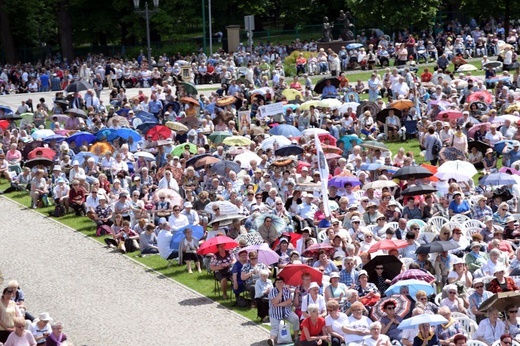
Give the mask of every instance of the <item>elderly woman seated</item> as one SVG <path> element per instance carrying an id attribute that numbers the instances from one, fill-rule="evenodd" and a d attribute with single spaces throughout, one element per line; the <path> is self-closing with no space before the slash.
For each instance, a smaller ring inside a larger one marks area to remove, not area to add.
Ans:
<path id="1" fill-rule="evenodd" d="M 438 314 L 442 316 L 448 320 L 448 323 L 439 325 L 436 326 L 435 331 L 437 336 L 439 340 L 440 345 L 450 345 L 454 343 L 453 339 L 455 335 L 460 334 L 466 334 L 464 327 L 456 320 L 451 316 L 451 312 L 449 308 L 445 306 L 441 306 L 438 310 Z"/>
<path id="2" fill-rule="evenodd" d="M 441 300 L 440 305 L 442 307 L 447 307 L 450 311 L 454 312 L 467 313 L 465 305 L 469 306 L 469 303 L 462 298 L 458 296 L 458 290 L 457 285 L 453 284 L 448 284 L 450 285 L 445 286 L 444 290 L 443 290 L 447 297 Z"/>
<path id="3" fill-rule="evenodd" d="M 499 312 L 497 308 L 491 307 L 487 312 L 488 317 L 480 322 L 476 331 L 473 336 L 474 339 L 481 341 L 487 344 L 487 345 L 491 345 L 497 340 L 505 333 L 506 326 L 504 322 L 499 318 Z"/>
<path id="4" fill-rule="evenodd" d="M 350 309 L 351 314 L 348 318 L 348 322 L 344 325 L 342 329 L 345 334 L 345 344 L 351 346 L 361 346 L 364 344 L 364 340 L 366 336 L 370 335 L 370 326 L 372 322 L 369 318 L 363 315 L 363 313 L 365 310 L 365 306 L 360 302 L 355 302 Z"/>

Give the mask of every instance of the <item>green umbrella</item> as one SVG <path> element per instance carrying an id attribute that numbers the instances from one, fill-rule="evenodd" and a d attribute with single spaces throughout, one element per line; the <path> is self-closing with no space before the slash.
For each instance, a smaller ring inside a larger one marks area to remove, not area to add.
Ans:
<path id="1" fill-rule="evenodd" d="M 172 155 L 180 157 L 187 149 L 190 153 L 195 154 L 197 153 L 197 146 L 191 143 L 182 143 L 184 144 L 177 145 L 171 152 Z"/>
<path id="2" fill-rule="evenodd" d="M 360 144 L 363 147 L 373 149 L 379 149 L 382 151 L 389 151 L 389 148 L 384 144 L 380 142 L 376 141 L 366 141 Z"/>
<path id="3" fill-rule="evenodd" d="M 186 92 L 187 93 L 192 95 L 196 95 L 198 94 L 198 90 L 197 90 L 196 86 L 188 82 L 181 82 L 180 84 L 183 86 Z"/>
<path id="4" fill-rule="evenodd" d="M 211 142 L 215 144 L 221 144 L 224 139 L 231 136 L 231 133 L 230 133 L 226 131 L 217 131 L 212 133 L 211 133 L 208 137 Z"/>
<path id="5" fill-rule="evenodd" d="M 27 113 L 23 113 L 19 115 L 23 118 L 29 117 L 33 117 L 34 115 L 34 113 L 29 112 L 25 112 Z"/>

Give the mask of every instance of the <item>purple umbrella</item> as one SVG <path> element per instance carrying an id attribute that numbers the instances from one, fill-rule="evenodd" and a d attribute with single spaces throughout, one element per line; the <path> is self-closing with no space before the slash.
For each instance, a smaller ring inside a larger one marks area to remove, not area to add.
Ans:
<path id="1" fill-rule="evenodd" d="M 334 186 L 340 188 L 344 188 L 346 183 L 351 183 L 353 187 L 362 185 L 360 181 L 357 177 L 353 176 L 333 176 L 328 182 L 328 187 Z"/>
<path id="2" fill-rule="evenodd" d="M 248 253 L 251 252 L 257 252 L 258 260 L 259 263 L 262 263 L 266 265 L 271 265 L 275 263 L 278 263 L 278 261 L 280 257 L 277 253 L 269 248 L 268 244 L 264 243 L 263 243 L 259 245 L 252 245 L 244 248 Z"/>

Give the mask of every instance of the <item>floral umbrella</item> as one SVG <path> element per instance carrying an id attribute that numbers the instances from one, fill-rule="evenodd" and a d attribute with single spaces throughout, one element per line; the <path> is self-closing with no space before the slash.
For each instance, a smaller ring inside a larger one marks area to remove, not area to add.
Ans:
<path id="1" fill-rule="evenodd" d="M 490 104 L 493 100 L 493 95 L 487 91 L 479 91 L 471 94 L 467 97 L 466 102 L 471 102 L 476 101 L 485 102 L 486 104 Z"/>
<path id="2" fill-rule="evenodd" d="M 446 161 L 458 160 L 465 161 L 466 157 L 464 153 L 460 150 L 453 147 L 444 147 L 440 150 L 439 154 L 442 159 Z"/>

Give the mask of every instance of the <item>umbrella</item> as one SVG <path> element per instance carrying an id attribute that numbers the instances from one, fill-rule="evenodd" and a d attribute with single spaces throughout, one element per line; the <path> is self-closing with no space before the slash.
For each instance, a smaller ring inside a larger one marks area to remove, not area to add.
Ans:
<path id="1" fill-rule="evenodd" d="M 488 106 L 486 103 L 478 101 L 474 101 L 469 104 L 469 109 L 472 109 L 473 106 L 476 106 L 478 110 L 484 112 L 488 110 Z M 471 117 L 471 121 L 474 123 L 479 121 L 476 119 Z"/>
<path id="2" fill-rule="evenodd" d="M 197 106 L 200 106 L 200 102 L 195 99 L 191 97 L 183 97 L 179 99 L 179 102 L 187 104 L 191 103 Z"/>
<path id="3" fill-rule="evenodd" d="M 448 161 L 459 160 L 464 161 L 466 158 L 465 153 L 460 150 L 456 148 L 452 147 L 444 147 L 440 150 L 439 155 L 443 160 Z"/>
<path id="4" fill-rule="evenodd" d="M 498 116 L 493 120 L 493 124 L 502 125 L 504 124 L 507 119 L 513 123 L 514 123 L 520 120 L 520 117 L 516 116 L 512 114 L 503 114 L 505 115 Z"/>
<path id="5" fill-rule="evenodd" d="M 487 149 L 491 147 L 489 144 L 481 141 L 469 141 L 468 144 L 468 150 L 471 150 L 471 148 L 476 147 L 477 149 L 477 151 L 484 153 Z"/>
<path id="6" fill-rule="evenodd" d="M 79 152 L 79 153 L 73 156 L 72 159 L 74 161 L 78 160 L 77 161 L 79 162 L 80 166 L 84 164 L 84 162 L 88 160 L 89 158 L 93 158 L 97 164 L 98 160 L 99 162 L 99 157 L 90 152 Z"/>
<path id="7" fill-rule="evenodd" d="M 134 118 L 136 118 L 140 119 L 142 123 L 150 123 L 154 124 L 158 123 L 158 121 L 156 117 L 151 113 L 143 111 L 140 111 L 135 114 Z"/>
<path id="8" fill-rule="evenodd" d="M 45 158 L 51 160 L 53 160 L 56 155 L 55 151 L 49 148 L 43 147 L 39 147 L 29 152 L 27 158 L 30 159 L 41 158 Z"/>
<path id="9" fill-rule="evenodd" d="M 77 81 L 68 85 L 65 91 L 68 93 L 79 92 L 94 88 L 92 84 L 85 81 Z"/>
<path id="10" fill-rule="evenodd" d="M 338 110 L 340 114 L 343 114 L 347 112 L 350 107 L 354 113 L 355 112 L 359 106 L 360 104 L 356 102 L 344 102 L 338 109 Z"/>
<path id="11" fill-rule="evenodd" d="M 187 228 L 188 229 L 192 230 L 192 236 L 198 240 L 200 240 L 204 235 L 204 230 L 202 226 L 198 225 L 189 225 L 179 229 L 175 232 L 173 232 L 173 236 L 171 240 L 170 247 L 170 248 L 175 249 L 177 249 L 182 241 L 186 238 L 184 232 Z"/>
<path id="12" fill-rule="evenodd" d="M 434 326 L 448 323 L 448 320 L 440 315 L 436 314 L 422 314 L 420 315 L 414 316 L 403 321 L 398 325 L 397 329 L 414 329 L 418 326 L 422 324 L 429 324 L 430 326 Z"/>
<path id="13" fill-rule="evenodd" d="M 457 69 L 457 72 L 463 72 L 476 71 L 477 69 L 477 67 L 471 64 L 465 64 L 461 66 Z"/>
<path id="14" fill-rule="evenodd" d="M 396 116 L 401 117 L 402 111 L 396 108 L 384 108 L 384 109 L 378 112 L 376 116 L 376 120 L 382 123 L 385 123 L 386 119 L 389 115 L 390 112 L 393 112 Z"/>
<path id="15" fill-rule="evenodd" d="M 419 269 L 409 269 L 401 273 L 394 278 L 391 283 L 392 285 L 400 281 L 404 280 L 408 280 L 410 279 L 424 281 L 430 284 L 434 283 L 436 280 L 435 276 L 434 276 L 427 271 Z"/>
<path id="16" fill-rule="evenodd" d="M 363 44 L 359 43 L 351 43 L 347 45 L 346 48 L 347 49 L 349 50 L 356 49 L 363 47 Z"/>
<path id="17" fill-rule="evenodd" d="M 176 190 L 165 188 L 161 188 L 163 189 L 158 189 L 153 193 L 152 198 L 152 202 L 156 203 L 160 201 L 160 196 L 162 195 L 166 196 L 166 199 L 170 201 L 172 206 L 179 205 L 177 206 L 182 206 L 183 202 L 182 198 Z"/>
<path id="18" fill-rule="evenodd" d="M 218 252 L 218 245 L 224 245 L 225 250 L 231 250 L 239 246 L 238 242 L 226 236 L 217 236 L 206 241 L 202 244 L 197 252 L 200 255 L 204 255 L 213 254 Z"/>
<path id="19" fill-rule="evenodd" d="M 334 186 L 338 188 L 344 188 L 346 183 L 351 183 L 353 187 L 362 185 L 358 177 L 356 176 L 343 176 L 339 175 L 331 178 L 328 182 L 328 187 Z"/>
<path id="20" fill-rule="evenodd" d="M 362 143 L 363 142 L 356 134 L 352 134 L 350 135 L 346 135 L 342 137 L 341 137 L 340 141 L 343 141 L 345 150 L 349 150 L 352 148 L 352 144 L 351 141 L 355 141 L 355 145 L 358 145 Z"/>
<path id="21" fill-rule="evenodd" d="M 251 140 L 243 136 L 233 136 L 225 138 L 222 142 L 222 144 L 230 146 L 248 146 L 253 143 L 252 142 Z"/>
<path id="22" fill-rule="evenodd" d="M 301 92 L 295 89 L 285 89 L 284 91 L 283 89 L 282 95 L 286 97 L 287 101 L 291 101 L 296 99 L 297 95 L 300 98 L 298 99 L 303 100 L 303 96 Z"/>
<path id="23" fill-rule="evenodd" d="M 394 108 L 402 111 L 403 110 L 408 109 L 415 106 L 414 102 L 410 100 L 404 99 L 400 99 L 402 100 L 397 100 L 393 102 L 389 105 L 390 108 Z"/>
<path id="24" fill-rule="evenodd" d="M 438 114 L 435 119 L 438 120 L 447 121 L 454 120 L 458 119 L 462 117 L 462 112 L 454 110 L 445 110 L 447 111 L 443 111 Z"/>
<path id="25" fill-rule="evenodd" d="M 513 140 L 504 140 L 496 142 L 493 148 L 497 153 L 503 153 L 507 146 L 508 147 L 512 147 L 515 141 Z"/>
<path id="26" fill-rule="evenodd" d="M 327 98 L 322 100 L 318 103 L 318 107 L 335 109 L 340 107 L 342 104 L 342 102 L 337 99 L 333 98 Z"/>
<path id="27" fill-rule="evenodd" d="M 484 301 L 479 307 L 479 311 L 486 312 L 489 308 L 493 307 L 497 308 L 501 312 L 505 311 L 506 307 L 510 305 L 520 306 L 520 293 L 518 292 L 508 291 L 510 292 L 500 292 L 496 293 L 492 296 Z"/>
<path id="28" fill-rule="evenodd" d="M 311 106 L 317 107 L 318 103 L 319 105 L 320 100 L 310 100 L 301 104 L 300 107 L 301 110 L 309 110 Z"/>
<path id="29" fill-rule="evenodd" d="M 334 153 L 326 153 L 325 156 L 326 159 L 329 160 L 333 160 L 341 158 L 342 156 L 338 154 Z"/>
<path id="30" fill-rule="evenodd" d="M 367 271 L 369 277 L 375 277 L 376 273 L 375 268 L 378 265 L 384 265 L 384 271 L 388 276 L 389 278 L 393 278 L 398 275 L 401 271 L 403 264 L 396 256 L 390 255 L 380 255 L 375 257 L 363 266 L 363 269 Z M 399 294 L 399 292 L 396 293 Z"/>
<path id="31" fill-rule="evenodd" d="M 375 180 L 377 181 L 370 182 L 363 185 L 363 190 L 374 189 L 379 189 L 396 187 L 397 185 L 396 183 L 391 180 Z"/>
<path id="32" fill-rule="evenodd" d="M 27 167 L 32 168 L 36 166 L 41 165 L 48 167 L 50 167 L 54 165 L 54 161 L 46 158 L 34 158 L 36 159 L 29 160 L 24 162 L 24 167 Z"/>
<path id="33" fill-rule="evenodd" d="M 279 238 L 274 241 L 271 247 L 273 250 L 277 248 L 280 242 L 281 237 L 282 238 L 286 238 L 288 239 L 290 244 L 291 244 L 296 248 L 298 239 L 301 239 L 302 235 L 297 233 L 289 232 L 283 232 Z"/>
<path id="34" fill-rule="evenodd" d="M 137 125 L 136 129 L 142 132 L 140 133 L 146 134 L 148 131 L 149 130 L 155 126 L 156 126 L 156 123 L 144 123 Z"/>
<path id="35" fill-rule="evenodd" d="M 180 84 L 188 94 L 194 95 L 198 94 L 198 92 L 196 86 L 188 82 L 181 82 Z"/>
<path id="36" fill-rule="evenodd" d="M 141 140 L 141 137 L 139 133 L 134 130 L 126 128 L 116 129 L 116 134 L 123 139 L 127 141 L 130 137 L 136 142 Z"/>
<path id="37" fill-rule="evenodd" d="M 422 166 L 407 166 L 400 168 L 392 177 L 392 178 L 402 180 L 407 180 L 411 178 L 419 179 L 431 177 L 434 174 Z"/>
<path id="38" fill-rule="evenodd" d="M 178 122 L 169 121 L 165 123 L 166 126 L 172 130 L 180 132 L 188 132 L 189 130 L 189 128 L 183 124 Z"/>
<path id="39" fill-rule="evenodd" d="M 441 77 L 442 79 L 441 83 L 445 81 L 447 81 L 449 84 L 452 80 L 452 79 L 449 75 L 445 74 L 440 74 L 436 75 L 436 78 L 432 79 L 432 82 L 436 85 L 440 84 L 438 78 Z"/>
<path id="40" fill-rule="evenodd" d="M 259 245 L 264 243 L 264 241 L 260 234 L 256 232 L 251 232 L 253 233 L 242 234 L 238 236 L 235 240 L 240 243 L 241 240 L 244 239 L 246 243 L 247 246 L 255 245 Z"/>
<path id="41" fill-rule="evenodd" d="M 180 157 L 181 156 L 187 151 L 191 153 L 192 154 L 196 154 L 197 152 L 197 146 L 192 143 L 186 142 L 175 146 L 171 152 L 172 155 Z"/>
<path id="42" fill-rule="evenodd" d="M 248 150 L 248 151 L 245 152 L 236 156 L 235 157 L 234 161 L 236 162 L 240 162 L 241 166 L 241 168 L 245 168 L 248 169 L 251 167 L 250 164 L 251 161 L 254 160 L 259 164 L 262 160 L 257 154 Z"/>
<path id="43" fill-rule="evenodd" d="M 98 140 L 105 140 L 109 142 L 111 142 L 118 138 L 120 138 L 119 137 L 115 129 L 109 128 L 105 128 L 98 131 L 94 134 Z"/>
<path id="44" fill-rule="evenodd" d="M 43 141 L 45 143 L 49 143 L 54 140 L 55 141 L 58 143 L 60 143 L 66 139 L 68 137 L 61 135 L 55 134 L 44 138 Z"/>
<path id="45" fill-rule="evenodd" d="M 5 115 L 13 113 L 12 109 L 10 109 L 10 107 L 2 105 L 0 105 L 0 112 L 1 110 L 4 114 Z"/>
<path id="46" fill-rule="evenodd" d="M 307 137 L 312 138 L 317 134 L 319 135 L 322 134 L 330 134 L 330 132 L 325 129 L 317 128 L 309 128 L 302 131 L 302 134 Z"/>
<path id="47" fill-rule="evenodd" d="M 360 145 L 366 148 L 374 149 L 378 149 L 382 151 L 389 151 L 389 148 L 384 144 L 380 142 L 371 140 L 369 141 L 365 141 Z"/>
<path id="48" fill-rule="evenodd" d="M 246 218 L 246 216 L 238 214 L 230 214 L 228 215 L 224 215 L 217 217 L 213 218 L 209 223 L 208 221 L 208 225 L 211 226 L 215 223 L 219 223 L 219 226 L 222 226 L 231 224 L 233 220 L 237 219 L 242 220 Z"/>
<path id="49" fill-rule="evenodd" d="M 217 100 L 216 105 L 219 107 L 223 107 L 231 105 L 235 103 L 236 103 L 237 99 L 233 96 L 229 95 L 229 96 L 222 97 Z"/>
<path id="50" fill-rule="evenodd" d="M 254 220 L 253 228 L 257 229 L 263 224 L 266 217 L 270 217 L 272 220 L 272 227 L 273 225 L 279 234 L 280 234 L 286 229 L 287 225 L 287 224 L 284 219 L 278 216 L 271 214 L 264 214 L 266 213 L 262 214 L 256 218 Z"/>
<path id="51" fill-rule="evenodd" d="M 298 155 L 304 152 L 303 148 L 297 145 L 290 145 L 280 148 L 279 148 L 275 151 L 275 155 L 278 156 L 283 156 Z"/>
<path id="52" fill-rule="evenodd" d="M 433 176 L 440 180 L 445 181 L 452 179 L 458 182 L 467 181 L 473 178 L 469 177 L 467 172 L 458 172 L 454 171 L 456 172 L 438 172 Z"/>
<path id="53" fill-rule="evenodd" d="M 311 278 L 311 282 L 316 282 L 321 285 L 323 278 L 323 274 L 317 269 L 305 264 L 288 264 L 278 275 L 283 278 L 286 285 L 294 286 L 298 286 L 302 284 L 302 278 L 301 278 L 303 274 L 309 274 Z"/>
<path id="54" fill-rule="evenodd" d="M 496 186 L 509 185 L 513 185 L 517 183 L 516 181 L 510 174 L 498 172 L 499 173 L 492 173 L 488 175 L 484 176 L 484 178 L 480 181 L 479 185 L 486 186 Z"/>
<path id="55" fill-rule="evenodd" d="M 491 127 L 491 123 L 487 122 L 483 123 L 480 123 L 473 126 L 469 129 L 467 134 L 469 139 L 470 136 L 472 139 L 476 131 L 480 129 L 484 131 L 488 131 L 490 128 Z M 495 121 L 494 122 L 495 124 Z"/>
<path id="56" fill-rule="evenodd" d="M 342 154 L 343 152 L 341 149 L 334 145 L 322 144 L 322 151 L 325 153 Z"/>
<path id="57" fill-rule="evenodd" d="M 425 253 L 435 253 L 457 249 L 460 245 L 456 243 L 451 241 L 435 241 L 430 243 L 422 245 L 416 249 L 416 254 Z"/>
<path id="58" fill-rule="evenodd" d="M 404 318 L 410 311 L 412 305 L 412 301 L 405 295 L 393 295 L 389 297 L 379 300 L 372 308 L 370 312 L 371 318 L 375 321 L 379 321 L 382 317 L 386 316 L 386 312 L 383 308 L 384 304 L 388 301 L 394 302 L 395 306 L 395 312 L 399 317 Z"/>
<path id="59" fill-rule="evenodd" d="M 119 116 L 113 116 L 113 117 L 109 119 L 107 123 L 108 127 L 112 127 L 114 128 L 119 126 L 120 127 L 130 127 L 130 125 L 128 121 L 125 117 Z"/>
<path id="60" fill-rule="evenodd" d="M 494 68 L 498 68 L 502 66 L 502 63 L 498 61 L 490 61 L 488 62 L 484 64 L 483 63 L 483 68 L 486 68 L 490 67 Z"/>
<path id="61" fill-rule="evenodd" d="M 0 127 L 4 132 L 10 125 L 9 121 L 5 120 L 0 120 Z"/>
<path id="62" fill-rule="evenodd" d="M 474 166 L 470 163 L 466 161 L 456 160 L 452 161 L 448 161 L 442 164 L 438 169 L 438 173 L 453 173 L 451 172 L 463 173 L 463 175 L 467 176 L 470 178 L 476 174 L 477 174 L 477 171 Z"/>
<path id="63" fill-rule="evenodd" d="M 213 210 L 213 206 L 218 206 L 221 215 L 238 214 L 239 210 L 238 209 L 235 205 L 228 201 L 214 201 L 216 202 L 211 202 L 207 205 L 206 206 L 204 210 L 207 214 L 215 215 L 215 213 Z"/>
<path id="64" fill-rule="evenodd" d="M 154 155 L 148 152 L 140 151 L 137 152 L 133 154 L 133 156 L 138 158 L 141 157 L 148 161 L 155 161 L 155 159 L 156 159 Z"/>
<path id="65" fill-rule="evenodd" d="M 433 187 L 432 186 L 419 184 L 420 185 L 416 185 L 409 187 L 401 192 L 402 197 L 403 196 L 415 196 L 429 194 L 437 192 L 437 189 Z"/>
<path id="66" fill-rule="evenodd" d="M 76 108 L 71 108 L 66 111 L 66 112 L 82 118 L 85 119 L 87 119 L 88 116 L 87 115 L 82 109 Z"/>
<path id="67" fill-rule="evenodd" d="M 330 80 L 331 84 L 338 88 L 340 87 L 340 80 L 335 77 L 326 77 L 321 79 L 315 84 L 314 91 L 318 94 L 322 94 L 323 89 L 326 85 L 327 80 Z"/>
<path id="68" fill-rule="evenodd" d="M 88 132 L 77 132 L 72 135 L 65 140 L 69 144 L 73 142 L 75 143 L 77 147 L 84 145 L 84 143 L 89 144 L 95 141 L 96 140 L 96 136 Z"/>
<path id="69" fill-rule="evenodd" d="M 192 166 L 196 168 L 201 168 L 207 165 L 211 165 L 221 161 L 222 160 L 209 154 L 201 154 L 203 155 L 198 155 L 193 157 L 189 159 L 186 163 L 187 166 Z"/>
<path id="70" fill-rule="evenodd" d="M 270 135 L 277 135 L 287 137 L 300 137 L 303 135 L 301 131 L 292 125 L 282 124 L 272 128 L 269 132 Z"/>
<path id="71" fill-rule="evenodd" d="M 47 137 L 55 135 L 55 134 L 52 130 L 48 129 L 39 129 L 41 130 L 37 130 L 32 133 L 31 136 L 34 140 L 42 140 Z"/>
<path id="72" fill-rule="evenodd" d="M 268 138 L 262 141 L 260 145 L 261 149 L 265 150 L 270 149 L 274 149 L 275 145 L 275 143 L 278 148 L 290 145 L 291 145 L 291 140 L 290 140 L 286 137 L 280 135 L 276 135 Z"/>
<path id="73" fill-rule="evenodd" d="M 243 147 L 232 147 L 228 149 L 227 152 L 228 155 L 233 156 L 239 155 L 247 152 L 251 152 L 251 151 Z"/>
<path id="74" fill-rule="evenodd" d="M 273 171 L 278 172 L 276 171 L 281 171 L 290 170 L 298 166 L 298 162 L 296 158 L 288 157 L 280 157 L 270 164 L 268 168 Z"/>
<path id="75" fill-rule="evenodd" d="M 384 250 L 399 249 L 404 248 L 408 246 L 408 244 L 405 240 L 393 239 L 382 239 L 370 247 L 369 252 L 370 253 L 376 252 L 380 250 Z"/>
<path id="76" fill-rule="evenodd" d="M 232 161 L 231 161 L 226 160 L 215 163 L 211 168 L 211 172 L 215 173 L 222 176 L 227 176 L 228 172 L 228 170 L 231 170 L 237 173 L 241 170 L 240 166 L 236 163 Z"/>
<path id="77" fill-rule="evenodd" d="M 294 110 L 298 108 L 298 105 L 294 104 L 287 104 L 283 106 L 283 110 L 285 114 L 289 108 L 290 109 L 294 111 Z M 286 90 L 288 90 L 287 88 Z"/>
<path id="78" fill-rule="evenodd" d="M 471 102 L 476 101 L 485 102 L 486 104 L 490 104 L 493 100 L 493 95 L 487 91 L 478 91 L 471 94 L 466 98 L 466 102 Z"/>
<path id="79" fill-rule="evenodd" d="M 322 251 L 326 252 L 327 256 L 331 257 L 336 251 L 336 250 L 332 245 L 324 243 L 315 243 L 317 244 L 313 244 L 306 249 L 301 255 L 304 257 L 312 258 L 317 257 L 319 252 Z"/>
<path id="80" fill-rule="evenodd" d="M 263 243 L 259 245 L 254 245 L 248 246 L 244 248 L 243 249 L 247 250 L 248 254 L 250 252 L 256 252 L 258 257 L 258 262 L 267 265 L 271 265 L 275 263 L 278 263 L 278 261 L 280 257 L 277 253 L 269 248 L 268 244 L 264 243 Z"/>
<path id="81" fill-rule="evenodd" d="M 317 135 L 320 142 L 328 145 L 335 146 L 337 141 L 335 137 L 334 137 L 329 133 L 321 133 Z M 322 149 L 326 152 L 325 150 L 327 147 L 326 145 L 322 145 Z M 338 148 L 336 146 L 336 150 L 339 149 L 339 152 L 342 152 L 342 150 Z M 328 141 L 330 143 L 325 143 Z M 330 147 L 330 146 L 328 147 L 329 149 Z"/>
<path id="82" fill-rule="evenodd" d="M 171 130 L 167 127 L 163 125 L 155 125 L 155 126 L 149 129 L 146 134 L 147 136 L 151 136 L 154 141 L 161 139 L 165 139 L 170 138 L 171 134 Z"/>
<path id="83" fill-rule="evenodd" d="M 230 132 L 226 131 L 218 131 L 211 133 L 208 137 L 208 138 L 212 143 L 216 144 L 220 144 L 226 138 L 232 136 L 232 135 Z"/>
<path id="84" fill-rule="evenodd" d="M 417 291 L 421 290 L 426 291 L 427 295 L 434 294 L 435 291 L 432 285 L 422 280 L 409 279 L 407 280 L 403 280 L 399 281 L 392 285 L 385 291 L 385 295 L 389 296 L 395 294 L 400 294 L 401 287 L 409 287 L 409 296 L 415 297 Z"/>
<path id="85" fill-rule="evenodd" d="M 106 142 L 98 142 L 94 144 L 89 148 L 89 152 L 96 153 L 97 155 L 101 155 L 106 153 L 108 152 L 113 153 L 115 149 L 113 146 Z"/>
<path id="86" fill-rule="evenodd" d="M 510 105 L 506 108 L 505 112 L 509 114 L 520 110 L 520 102 L 516 102 Z"/>
<path id="87" fill-rule="evenodd" d="M 357 117 L 358 117 L 366 111 L 368 110 L 372 115 L 375 115 L 381 110 L 377 103 L 368 101 L 363 101 L 357 109 L 356 112 Z"/>

